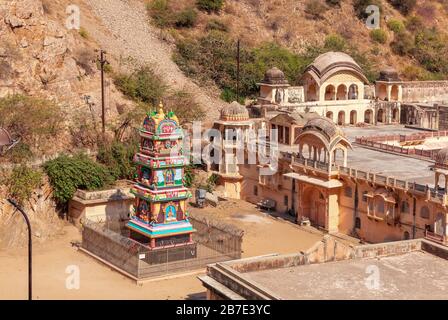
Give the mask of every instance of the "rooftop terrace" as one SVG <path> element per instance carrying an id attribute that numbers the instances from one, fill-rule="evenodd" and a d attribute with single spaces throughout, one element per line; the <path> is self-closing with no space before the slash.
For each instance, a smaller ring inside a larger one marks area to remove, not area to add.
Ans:
<path id="1" fill-rule="evenodd" d="M 414 182 L 432 187 L 434 186 L 434 173 L 428 168 L 432 163 L 431 161 L 380 151 L 370 149 L 354 145 L 353 150 L 349 150 L 348 155 L 348 167 L 383 175 L 394 177 L 410 182 Z M 354 141 L 355 137 L 366 136 L 396 134 L 410 134 L 422 131 L 420 130 L 411 129 L 396 125 L 388 125 L 389 126 L 366 127 L 368 128 L 346 127 L 343 129 L 347 136 L 350 142 Z"/>
<path id="2" fill-rule="evenodd" d="M 448 264 L 446 260 L 421 251 L 417 251 L 405 254 L 371 259 L 351 260 L 293 267 L 250 272 L 245 274 L 246 278 L 255 282 L 275 292 L 283 299 L 416 299 L 446 299 L 448 295 Z M 371 273 L 367 273 L 372 266 L 377 267 L 379 278 L 379 285 L 377 289 L 369 287 L 365 283 Z"/>
<path id="3" fill-rule="evenodd" d="M 406 300 L 411 299 L 446 299 L 448 295 L 448 248 L 426 240 L 420 239 L 364 245 L 354 245 L 343 243 L 328 234 L 324 239 L 305 252 L 289 255 L 270 255 L 230 261 L 209 266 L 206 276 L 199 277 L 209 292 L 219 297 L 234 299 L 296 299 L 341 299 L 345 300 L 384 299 Z"/>

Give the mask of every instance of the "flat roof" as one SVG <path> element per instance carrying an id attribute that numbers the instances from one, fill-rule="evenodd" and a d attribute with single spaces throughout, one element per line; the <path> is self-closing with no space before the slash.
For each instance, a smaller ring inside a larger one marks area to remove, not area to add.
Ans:
<path id="1" fill-rule="evenodd" d="M 398 154 L 390 153 L 383 151 L 379 151 L 355 145 L 353 145 L 353 150 L 348 150 L 348 167 L 387 176 L 393 177 L 411 182 L 416 182 L 420 184 L 427 184 L 431 187 L 434 186 L 434 172 L 429 168 L 433 163 L 432 161 L 420 159 Z M 384 125 L 386 126 L 365 127 L 361 128 L 355 127 L 344 127 L 343 130 L 347 136 L 348 140 L 353 143 L 356 137 L 366 136 L 400 134 L 422 133 L 421 130 L 412 129 L 397 125 Z"/>
<path id="2" fill-rule="evenodd" d="M 356 299 L 360 300 L 367 299 L 448 299 L 448 261 L 423 251 L 414 251 L 404 254 L 375 258 L 357 259 L 272 269 L 244 273 L 245 278 L 254 282 L 275 293 L 283 299 Z M 371 280 L 373 276 L 372 270 L 379 275 L 378 287 L 372 284 Z"/>

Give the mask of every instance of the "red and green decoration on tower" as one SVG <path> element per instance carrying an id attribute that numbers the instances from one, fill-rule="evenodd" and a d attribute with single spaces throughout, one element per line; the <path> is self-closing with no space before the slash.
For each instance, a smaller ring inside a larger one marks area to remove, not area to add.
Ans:
<path id="1" fill-rule="evenodd" d="M 134 157 L 134 161 L 137 165 L 137 172 L 136 183 L 131 191 L 135 196 L 134 210 L 130 220 L 127 225 L 131 233 L 131 238 L 147 245 L 152 249 L 189 245 L 193 244 L 192 235 L 195 231 L 188 218 L 187 207 L 187 200 L 191 197 L 191 193 L 184 185 L 184 171 L 187 161 L 182 148 L 184 135 L 176 115 L 171 111 L 165 114 L 161 102 L 158 112 L 152 111 L 148 113 L 140 130 L 140 150 Z"/>

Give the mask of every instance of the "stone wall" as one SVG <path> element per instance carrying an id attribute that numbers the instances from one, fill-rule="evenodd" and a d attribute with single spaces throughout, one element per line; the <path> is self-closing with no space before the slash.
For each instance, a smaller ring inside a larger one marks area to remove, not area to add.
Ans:
<path id="1" fill-rule="evenodd" d="M 403 102 L 435 102 L 448 101 L 448 81 L 410 81 L 406 82 L 403 82 L 403 97 L 402 95 Z"/>

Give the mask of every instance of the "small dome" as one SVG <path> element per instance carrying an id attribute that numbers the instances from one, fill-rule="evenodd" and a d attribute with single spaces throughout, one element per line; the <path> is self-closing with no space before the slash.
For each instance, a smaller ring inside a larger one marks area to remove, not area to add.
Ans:
<path id="1" fill-rule="evenodd" d="M 221 120 L 228 121 L 241 121 L 248 120 L 249 118 L 249 113 L 246 107 L 242 105 L 235 101 L 230 104 L 225 106 L 221 111 Z"/>
<path id="2" fill-rule="evenodd" d="M 337 136 L 341 136 L 344 137 L 345 135 L 341 129 L 337 126 L 329 119 L 325 117 L 319 117 L 321 116 L 310 119 L 303 128 L 302 132 L 309 130 L 316 130 L 322 133 L 327 137 L 329 141 L 333 140 L 333 138 Z"/>
<path id="3" fill-rule="evenodd" d="M 288 81 L 285 76 L 284 72 L 283 72 L 279 69 L 275 67 L 274 67 L 265 72 L 263 83 L 270 84 L 288 84 Z"/>
<path id="4" fill-rule="evenodd" d="M 378 80 L 381 81 L 400 81 L 400 79 L 398 75 L 398 72 L 392 67 L 389 66 L 380 71 L 380 74 Z"/>
<path id="5" fill-rule="evenodd" d="M 439 151 L 436 155 L 435 159 L 436 165 L 441 165 L 445 166 L 448 165 L 448 148 L 444 148 L 440 150 Z"/>

